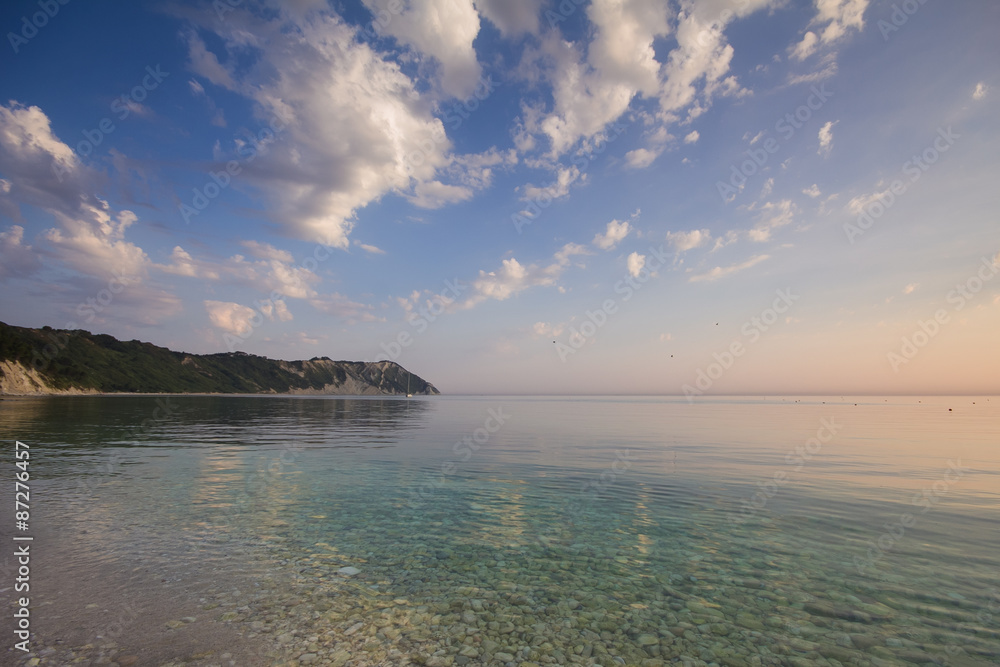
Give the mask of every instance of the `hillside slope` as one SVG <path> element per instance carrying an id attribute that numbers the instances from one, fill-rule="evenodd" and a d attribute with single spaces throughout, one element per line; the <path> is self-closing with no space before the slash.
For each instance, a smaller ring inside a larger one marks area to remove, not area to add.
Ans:
<path id="1" fill-rule="evenodd" d="M 391 361 L 365 362 L 335 361 L 323 356 L 304 361 L 280 361 L 241 352 L 204 355 L 187 354 L 135 340 L 121 341 L 109 335 L 77 330 L 34 329 L 11 326 L 0 322 L 0 394 L 97 393 L 133 392 L 142 393 L 273 393 L 359 395 L 406 394 L 408 386 L 411 394 L 439 394 L 434 386 Z"/>

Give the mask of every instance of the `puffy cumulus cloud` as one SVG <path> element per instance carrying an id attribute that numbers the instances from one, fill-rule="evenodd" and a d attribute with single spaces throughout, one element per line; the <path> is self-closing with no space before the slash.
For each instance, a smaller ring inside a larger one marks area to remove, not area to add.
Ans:
<path id="1" fill-rule="evenodd" d="M 817 184 L 814 183 L 810 186 L 802 190 L 802 193 L 812 198 L 817 198 L 822 194 Z"/>
<path id="2" fill-rule="evenodd" d="M 0 193 L 5 211 L 17 214 L 22 204 L 35 206 L 52 214 L 59 226 L 45 231 L 40 238 L 46 242 L 38 250 L 57 262 L 85 275 L 104 280 L 128 275 L 130 284 L 143 281 L 150 261 L 142 249 L 125 239 L 125 232 L 138 218 L 129 210 L 114 211 L 107 202 L 90 193 L 99 180 L 96 174 L 83 164 L 71 148 L 52 133 L 49 119 L 41 109 L 12 102 L 5 106 L 0 104 L 0 171 L 6 175 Z"/>
<path id="3" fill-rule="evenodd" d="M 638 93 L 652 96 L 658 91 L 660 84 L 659 76 L 660 64 L 656 59 L 652 41 L 670 33 L 666 4 L 658 0 L 593 0 L 587 8 L 587 13 L 597 32 L 588 49 L 588 60 L 603 81 L 614 80 L 625 82 Z"/>
<path id="4" fill-rule="evenodd" d="M 558 157 L 602 134 L 608 126 L 633 109 L 651 128 L 647 131 L 648 145 L 629 152 L 625 164 L 638 169 L 649 165 L 666 149 L 666 140 L 673 139 L 665 130 L 672 124 L 689 122 L 706 111 L 716 96 L 749 94 L 729 72 L 734 48 L 725 40 L 724 29 L 729 22 L 758 10 L 778 4 L 778 0 L 711 0 L 707 2 L 681 1 L 677 10 L 661 0 L 593 0 L 585 9 L 592 28 L 580 42 L 567 41 L 558 25 L 542 34 L 538 47 L 526 51 L 520 70 L 528 81 L 545 79 L 552 84 L 552 102 L 527 105 L 518 135 L 519 150 L 528 151 L 547 145 L 550 160 Z M 656 113 L 633 108 L 636 100 L 652 101 Z M 665 37 L 672 37 L 676 45 L 658 55 L 658 47 Z M 697 140 L 697 132 L 685 135 L 689 143 Z M 534 136 L 546 139 L 536 143 Z"/>
<path id="5" fill-rule="evenodd" d="M 207 300 L 203 302 L 213 326 L 227 333 L 242 337 L 250 334 L 254 328 L 252 322 L 258 312 L 252 308 L 238 303 Z"/>
<path id="6" fill-rule="evenodd" d="M 860 31 L 864 25 L 863 16 L 869 4 L 869 0 L 815 0 L 817 14 L 810 23 L 816 29 L 807 31 L 800 42 L 790 47 L 789 52 L 792 57 L 800 61 L 805 59 L 817 51 L 820 46 L 827 46 L 842 38 L 852 29 Z"/>
<path id="7" fill-rule="evenodd" d="M 409 199 L 413 204 L 421 208 L 433 209 L 440 208 L 448 204 L 470 199 L 474 194 L 471 188 L 459 185 L 446 184 L 436 180 L 418 183 Z"/>
<path id="8" fill-rule="evenodd" d="M 93 204 L 86 204 L 80 215 L 68 215 L 58 211 L 52 212 L 59 223 L 59 227 L 47 230 L 43 235 L 49 247 L 48 254 L 55 256 L 64 264 L 83 274 L 100 278 L 110 278 L 122 275 L 129 276 L 132 282 L 140 281 L 146 276 L 150 263 L 148 256 L 141 248 L 124 239 L 125 230 L 137 220 L 135 214 L 127 210 L 114 214 L 106 202 L 99 200 Z"/>
<path id="9" fill-rule="evenodd" d="M 293 317 L 284 300 L 279 299 L 277 300 L 267 300 L 260 305 L 260 311 L 269 321 L 273 321 L 277 320 L 283 322 L 291 321 Z"/>
<path id="10" fill-rule="evenodd" d="M 755 242 L 769 241 L 774 230 L 792 223 L 798 207 L 790 200 L 785 199 L 778 202 L 767 202 L 761 206 L 751 206 L 748 210 L 759 210 L 758 219 L 753 228 L 748 231 L 748 237 Z"/>
<path id="11" fill-rule="evenodd" d="M 700 136 L 698 131 L 692 131 L 684 137 L 684 143 L 691 144 L 695 143 L 699 140 Z"/>
<path id="12" fill-rule="evenodd" d="M 625 221 L 612 220 L 608 223 L 604 232 L 596 234 L 592 241 L 592 244 L 603 250 L 608 250 L 612 249 L 629 234 L 632 228 L 629 222 Z"/>
<path id="13" fill-rule="evenodd" d="M 554 103 L 551 111 L 528 114 L 525 120 L 525 127 L 528 132 L 547 137 L 550 148 L 549 156 L 554 159 L 564 154 L 581 139 L 596 136 L 628 109 L 635 91 L 628 83 L 604 76 L 583 59 L 582 51 L 577 45 L 564 41 L 557 31 L 549 31 L 543 39 L 541 49 L 532 53 L 538 60 L 549 64 L 542 68 L 551 72 L 550 76 Z"/>
<path id="14" fill-rule="evenodd" d="M 693 275 L 689 279 L 690 282 L 714 281 L 747 269 L 752 267 L 770 258 L 770 255 L 756 255 L 741 263 L 723 267 L 718 266 L 707 272 Z"/>
<path id="15" fill-rule="evenodd" d="M 0 171 L 5 177 L 0 193 L 1 211 L 16 220 L 20 219 L 19 204 L 36 206 L 50 211 L 57 210 L 67 214 L 75 214 L 91 199 L 90 192 L 94 190 L 100 178 L 97 173 L 84 166 L 74 150 L 53 134 L 48 116 L 38 106 L 25 106 L 12 100 L 8 105 L 0 104 Z"/>
<path id="16" fill-rule="evenodd" d="M 686 231 L 668 232 L 665 239 L 672 245 L 677 252 L 684 252 L 704 245 L 711 240 L 711 234 L 708 229 Z"/>
<path id="17" fill-rule="evenodd" d="M 828 155 L 832 151 L 833 143 L 833 127 L 840 121 L 829 121 L 820 128 L 818 133 L 819 145 L 818 154 L 823 155 Z"/>
<path id="18" fill-rule="evenodd" d="M 541 10 L 541 0 L 475 0 L 475 5 L 481 14 L 496 26 L 504 37 L 511 37 L 526 33 L 537 34 L 539 26 L 539 14 Z"/>
<path id="19" fill-rule="evenodd" d="M 518 163 L 517 153 L 512 149 L 503 152 L 493 147 L 482 153 L 448 156 L 447 165 L 442 170 L 455 184 L 444 183 L 438 180 L 418 183 L 409 199 L 415 205 L 422 208 L 434 209 L 453 203 L 467 200 L 473 197 L 476 190 L 481 190 L 491 186 L 495 168 L 506 169 Z"/>
<path id="20" fill-rule="evenodd" d="M 302 266 L 296 266 L 291 253 L 257 241 L 247 241 L 242 244 L 256 256 L 254 260 L 238 254 L 225 259 L 203 258 L 194 258 L 180 246 L 174 247 L 168 263 L 155 265 L 157 269 L 170 274 L 213 281 L 228 281 L 234 284 L 249 287 L 263 293 L 275 293 L 289 298 L 308 299 L 318 296 L 315 287 L 321 280 L 313 271 Z"/>
<path id="21" fill-rule="evenodd" d="M 585 175 L 581 175 L 580 171 L 577 167 L 559 167 L 556 172 L 556 180 L 548 186 L 542 187 L 527 184 L 518 188 L 522 200 L 529 201 L 534 201 L 550 199 L 559 199 L 568 196 L 572 184 L 578 180 L 585 180 Z"/>
<path id="22" fill-rule="evenodd" d="M 18 225 L 13 225 L 7 230 L 0 233 L 0 278 L 13 278 L 29 276 L 39 269 L 41 264 L 32 246 L 23 243 L 24 228 Z"/>
<path id="23" fill-rule="evenodd" d="M 983 99 L 986 97 L 988 90 L 988 86 L 983 82 L 978 82 L 976 85 L 972 95 L 973 99 L 978 101 Z"/>
<path id="24" fill-rule="evenodd" d="M 410 0 L 403 4 L 403 11 L 394 13 L 392 9 L 397 7 L 398 0 L 364 0 L 364 4 L 377 16 L 385 11 L 389 20 L 375 22 L 381 32 L 394 37 L 400 42 L 409 46 L 420 54 L 433 58 L 440 67 L 439 83 L 443 92 L 451 97 L 462 98 L 472 93 L 481 77 L 481 71 L 473 45 L 480 28 L 479 15 L 471 0 Z"/>
<path id="25" fill-rule="evenodd" d="M 634 278 L 638 278 L 642 270 L 645 266 L 646 260 L 646 256 L 636 252 L 632 252 L 627 258 L 626 262 L 628 273 Z"/>
<path id="26" fill-rule="evenodd" d="M 662 153 L 662 149 L 658 148 L 651 149 L 643 148 L 638 148 L 627 152 L 625 158 L 627 166 L 634 169 L 639 169 L 647 167 L 653 163 L 656 159 Z"/>
<path id="27" fill-rule="evenodd" d="M 204 42 L 195 30 L 188 34 L 188 49 L 193 68 L 200 75 L 253 101 L 260 126 L 278 130 L 261 159 L 245 162 L 242 177 L 268 194 L 273 219 L 295 237 L 346 249 L 358 210 L 392 192 L 410 198 L 418 205 L 430 208 L 470 198 L 475 188 L 488 186 L 492 157 L 454 156 L 442 122 L 433 115 L 435 100 L 404 73 L 391 54 L 382 54 L 357 38 L 356 30 L 329 9 L 275 4 L 266 17 L 249 12 L 227 13 L 226 21 L 206 23 L 200 30 L 217 34 L 227 54 L 222 58 L 202 54 Z M 401 15 L 393 15 L 386 28 L 417 44 L 439 28 L 446 33 L 433 48 L 454 48 L 459 33 L 471 49 L 472 23 L 479 20 L 469 1 L 420 0 Z M 441 65 L 451 86 L 476 85 L 479 69 L 471 59 L 465 69 Z M 239 146 L 223 147 L 214 158 L 223 163 Z M 436 52 L 451 63 L 458 61 L 445 51 Z M 225 70 L 225 76 L 214 70 L 217 64 Z M 459 13 L 445 21 L 452 10 Z"/>
<path id="28" fill-rule="evenodd" d="M 491 185 L 495 169 L 507 169 L 517 164 L 518 160 L 517 152 L 513 149 L 501 151 L 493 147 L 482 153 L 457 155 L 452 157 L 446 171 L 454 180 L 476 190 L 485 189 Z"/>
<path id="29" fill-rule="evenodd" d="M 533 287 L 555 285 L 565 269 L 571 264 L 571 256 L 590 254 L 584 246 L 568 242 L 554 254 L 552 263 L 544 266 L 533 264 L 524 266 L 513 257 L 502 261 L 501 266 L 498 270 L 488 272 L 481 270 L 478 276 L 471 284 L 473 293 L 456 307 L 467 309 L 491 299 L 501 301 Z"/>

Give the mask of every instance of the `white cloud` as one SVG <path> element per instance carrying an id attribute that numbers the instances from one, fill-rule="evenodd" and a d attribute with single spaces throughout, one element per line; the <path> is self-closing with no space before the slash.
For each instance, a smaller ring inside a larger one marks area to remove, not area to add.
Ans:
<path id="1" fill-rule="evenodd" d="M 225 280 L 237 285 L 246 286 L 267 294 L 274 292 L 286 297 L 300 299 L 307 299 L 317 297 L 315 287 L 321 280 L 314 272 L 301 266 L 296 266 L 291 254 L 264 243 L 248 241 L 243 243 L 257 259 L 252 261 L 238 254 L 225 259 L 194 258 L 180 246 L 174 247 L 168 263 L 153 265 L 158 269 L 169 274 L 215 281 Z"/>
<path id="2" fill-rule="evenodd" d="M 740 231 L 732 229 L 727 231 L 724 235 L 716 239 L 711 252 L 714 252 L 736 242 L 740 239 Z"/>
<path id="3" fill-rule="evenodd" d="M 645 148 L 639 148 L 627 152 L 625 156 L 627 166 L 631 168 L 639 169 L 647 167 L 655 161 L 658 156 L 662 153 L 662 149 L 656 149 L 652 150 Z"/>
<path id="4" fill-rule="evenodd" d="M 472 44 L 480 30 L 479 16 L 471 0 L 408 0 L 402 12 L 393 13 L 388 8 L 392 0 L 364 0 L 364 4 L 377 15 L 381 11 L 387 11 L 392 18 L 386 23 L 379 23 L 381 32 L 392 36 L 421 54 L 434 58 L 440 68 L 439 83 L 444 93 L 452 97 L 463 98 L 472 94 L 482 73 Z"/>
<path id="5" fill-rule="evenodd" d="M 188 33 L 189 54 L 197 73 L 252 100 L 261 129 L 273 123 L 280 131 L 255 161 L 246 163 L 240 178 L 269 195 L 268 212 L 293 237 L 346 249 L 358 210 L 392 192 L 410 198 L 416 205 L 431 208 L 470 198 L 476 188 L 489 186 L 489 166 L 471 156 L 454 157 L 443 123 L 434 116 L 434 95 L 421 91 L 391 54 L 382 54 L 355 37 L 356 30 L 326 8 L 300 13 L 292 5 L 280 4 L 267 19 L 250 12 L 230 13 L 226 21 L 206 23 L 203 29 L 215 31 L 231 55 L 223 63 L 207 55 L 199 35 Z M 468 0 L 419 0 L 401 15 L 393 15 L 385 29 L 403 41 L 441 60 L 442 85 L 455 93 L 476 85 L 480 73 L 470 44 L 478 31 L 478 17 Z M 239 145 L 232 145 L 215 158 L 221 161 L 234 154 Z M 443 34 L 430 40 L 436 30 Z"/>
<path id="6" fill-rule="evenodd" d="M 632 252 L 627 258 L 627 268 L 628 272 L 632 277 L 637 278 L 640 274 L 645 265 L 646 260 L 646 256 L 638 253 L 639 252 Z"/>
<path id="7" fill-rule="evenodd" d="M 759 208 L 760 212 L 756 225 L 748 232 L 749 239 L 756 242 L 764 242 L 770 240 L 772 232 L 776 229 L 788 225 L 793 221 L 797 208 L 792 201 L 786 199 L 776 203 L 768 202 Z"/>
<path id="8" fill-rule="evenodd" d="M 270 299 L 260 304 L 260 311 L 268 320 L 273 322 L 276 319 L 283 322 L 290 321 L 294 318 L 290 313 L 284 300 L 280 300 L 271 301 Z"/>
<path id="9" fill-rule="evenodd" d="M 826 156 L 830 154 L 833 146 L 833 127 L 840 121 L 829 121 L 820 128 L 818 133 L 819 145 L 818 154 Z"/>
<path id="10" fill-rule="evenodd" d="M 33 205 L 48 210 L 59 210 L 68 214 L 77 214 L 84 204 L 92 201 L 90 193 L 96 189 L 101 176 L 83 165 L 72 149 L 53 134 L 46 114 L 37 106 L 26 107 L 12 100 L 7 107 L 0 103 L 0 172 L 5 176 L 1 211 L 16 220 L 20 219 L 19 204 Z"/>
<path id="11" fill-rule="evenodd" d="M 481 270 L 477 278 L 472 282 L 473 294 L 458 307 L 465 309 L 471 308 L 489 299 L 502 301 L 532 287 L 554 285 L 566 268 L 570 265 L 572 256 L 590 254 L 586 247 L 575 243 L 566 243 L 553 256 L 554 263 L 544 266 L 533 264 L 524 266 L 513 257 L 502 261 L 500 270 L 488 272 Z"/>
<path id="12" fill-rule="evenodd" d="M 805 194 L 811 198 L 817 198 L 822 194 L 817 184 L 813 184 L 810 186 L 802 190 L 802 193 Z"/>
<path id="13" fill-rule="evenodd" d="M 585 246 L 574 243 L 567 243 L 555 253 L 553 257 L 558 264 L 562 266 L 566 266 L 571 262 L 570 258 L 576 255 L 588 255 L 592 254 Z"/>
<path id="14" fill-rule="evenodd" d="M 903 290 L 903 294 L 907 295 L 912 293 L 919 287 L 919 283 L 909 283 Z"/>
<path id="15" fill-rule="evenodd" d="M 724 13 L 712 3 L 681 2 L 681 11 L 674 15 L 661 0 L 593 0 L 585 10 L 593 28 L 589 43 L 567 41 L 558 28 L 545 32 L 537 49 L 529 50 L 521 67 L 530 81 L 543 76 L 552 83 L 553 99 L 552 108 L 530 107 L 524 118 L 525 131 L 547 137 L 551 158 L 561 156 L 579 142 L 586 142 L 606 131 L 607 126 L 622 117 L 637 97 L 658 102 L 658 109 L 646 119 L 664 128 L 674 123 L 693 119 L 705 111 L 717 95 L 747 95 L 728 70 L 734 49 L 725 41 L 723 23 L 775 4 L 775 0 L 748 0 L 735 10 Z M 628 157 L 628 165 L 635 168 L 650 164 L 664 147 L 653 138 L 648 146 L 637 149 Z M 659 60 L 654 45 L 668 35 L 676 39 L 676 46 Z M 689 133 L 689 142 L 698 135 Z M 686 119 L 679 115 L 686 110 Z"/>
<path id="16" fill-rule="evenodd" d="M 726 267 L 716 267 L 705 273 L 693 275 L 689 280 L 690 282 L 713 281 L 725 277 L 752 267 L 768 259 L 769 255 L 757 255 L 742 263 L 733 265 Z"/>
<path id="17" fill-rule="evenodd" d="M 988 91 L 988 86 L 983 82 L 978 82 L 973 92 L 972 96 L 974 100 L 981 100 L 985 98 Z"/>
<path id="18" fill-rule="evenodd" d="M 711 240 L 711 234 L 708 229 L 702 229 L 688 231 L 668 232 L 665 239 L 674 247 L 677 252 L 684 252 L 704 245 Z"/>
<path id="19" fill-rule="evenodd" d="M 208 300 L 203 302 L 213 326 L 231 334 L 241 337 L 247 335 L 253 331 L 252 320 L 257 313 L 254 309 L 237 303 Z"/>
<path id="20" fill-rule="evenodd" d="M 816 51 L 819 40 L 818 36 L 813 31 L 807 31 L 800 42 L 790 49 L 790 55 L 794 58 L 800 61 L 804 60 L 809 56 Z"/>
<path id="21" fill-rule="evenodd" d="M 537 34 L 539 25 L 538 18 L 541 8 L 541 2 L 537 0 L 475 0 L 475 4 L 480 13 L 494 24 L 505 37 L 514 36 L 524 33 Z"/>
<path id="22" fill-rule="evenodd" d="M 888 187 L 885 190 L 859 195 L 853 198 L 848 202 L 847 207 L 851 214 L 855 216 L 859 216 L 872 204 L 883 199 L 891 193 Z"/>
<path id="23" fill-rule="evenodd" d="M 232 91 L 237 90 L 237 85 L 227 67 L 222 65 L 215 54 L 207 49 L 206 44 L 196 32 L 190 31 L 185 35 L 188 42 L 188 51 L 189 65 L 192 71 L 214 84 Z M 203 90 L 200 84 L 196 85 Z M 193 91 L 197 92 L 193 85 Z"/>
<path id="24" fill-rule="evenodd" d="M 357 242 L 355 243 L 365 251 L 372 254 L 386 254 L 384 250 L 373 245 Z"/>
<path id="25" fill-rule="evenodd" d="M 294 259 L 291 253 L 287 251 L 278 249 L 269 244 L 252 240 L 241 241 L 241 245 L 249 250 L 250 254 L 260 259 L 273 260 L 285 263 L 292 263 Z"/>
<path id="26" fill-rule="evenodd" d="M 628 221 L 621 222 L 613 220 L 607 224 L 605 232 L 596 234 L 592 242 L 594 245 L 603 250 L 608 250 L 612 249 L 622 240 L 628 235 L 631 230 L 631 226 Z"/>
<path id="27" fill-rule="evenodd" d="M 471 188 L 460 185 L 445 184 L 437 180 L 418 183 L 414 190 L 414 194 L 408 198 L 413 204 L 421 208 L 432 209 L 440 208 L 446 205 L 470 199 L 474 194 Z"/>
<path id="28" fill-rule="evenodd" d="M 699 132 L 695 130 L 687 134 L 684 138 L 684 142 L 690 144 L 696 143 L 699 140 L 700 136 Z"/>
<path id="29" fill-rule="evenodd" d="M 869 4 L 869 0 L 815 0 L 817 14 L 809 24 L 817 27 L 815 31 L 807 31 L 799 43 L 789 49 L 790 56 L 798 60 L 804 60 L 817 51 L 820 46 L 829 46 L 844 36 L 852 29 L 860 31 L 864 25 L 863 15 Z"/>
<path id="30" fill-rule="evenodd" d="M 773 177 L 766 179 L 761 191 L 760 198 L 766 198 L 772 192 L 773 188 L 775 182 Z"/>
<path id="31" fill-rule="evenodd" d="M 553 337 L 557 337 L 562 334 L 565 329 L 565 323 L 556 324 L 552 324 L 540 321 L 535 323 L 532 328 L 532 332 L 535 337 L 544 337 L 548 338 Z"/>
<path id="32" fill-rule="evenodd" d="M 558 167 L 556 175 L 556 180 L 547 187 L 538 187 L 531 184 L 527 184 L 519 188 L 522 194 L 521 199 L 527 201 L 537 201 L 541 199 L 558 199 L 567 196 L 571 185 L 581 177 L 581 173 L 577 167 Z"/>

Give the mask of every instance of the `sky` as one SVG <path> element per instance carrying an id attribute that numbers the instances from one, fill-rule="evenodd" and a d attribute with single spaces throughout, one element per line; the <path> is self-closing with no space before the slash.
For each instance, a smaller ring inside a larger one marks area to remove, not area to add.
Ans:
<path id="1" fill-rule="evenodd" d="M 4 2 L 0 19 L 0 321 L 21 326 L 84 329 L 200 354 L 240 350 L 279 359 L 394 360 L 448 393 L 551 394 L 1000 394 L 1000 159 L 1000 4 L 978 0 L 327 0 L 85 3 L 81 0 Z"/>

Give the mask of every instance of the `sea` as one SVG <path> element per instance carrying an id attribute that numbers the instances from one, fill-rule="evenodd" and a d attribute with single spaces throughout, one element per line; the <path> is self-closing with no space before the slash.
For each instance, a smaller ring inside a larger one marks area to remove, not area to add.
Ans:
<path id="1" fill-rule="evenodd" d="M 0 566 L 2 665 L 427 665 L 603 665 L 720 665 L 1000 665 L 1000 397 L 718 397 L 520 396 L 310 397 L 214 395 L 7 397 L 0 401 L 0 437 L 4 450 Z M 16 474 L 27 471 L 28 495 L 15 497 Z"/>

